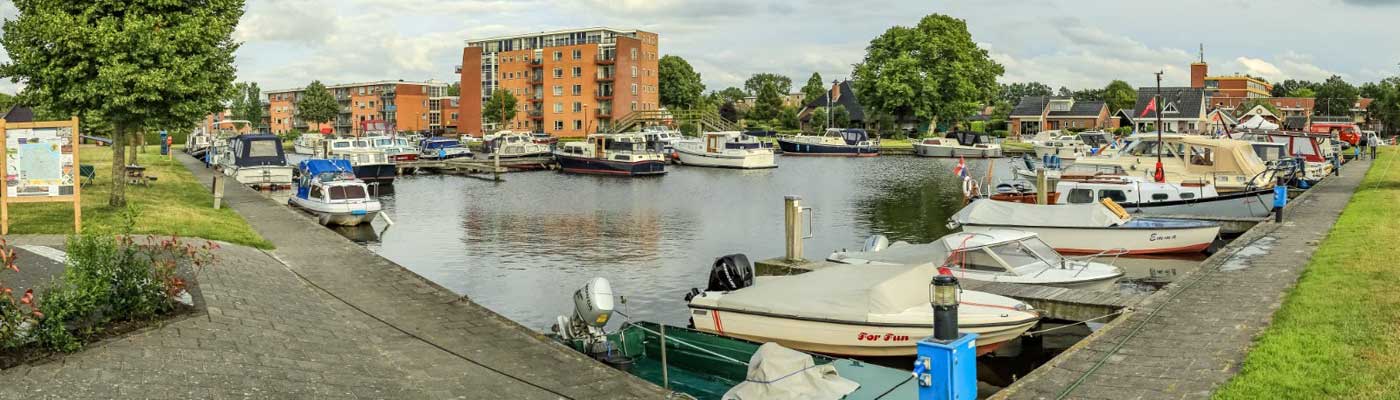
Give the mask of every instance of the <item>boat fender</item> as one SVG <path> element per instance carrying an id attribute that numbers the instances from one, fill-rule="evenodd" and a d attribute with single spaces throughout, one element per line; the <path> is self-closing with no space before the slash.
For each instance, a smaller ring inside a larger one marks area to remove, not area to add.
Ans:
<path id="1" fill-rule="evenodd" d="M 977 183 L 976 181 L 970 178 L 964 178 L 962 187 L 963 193 L 965 197 L 973 197 L 978 192 Z"/>
<path id="2" fill-rule="evenodd" d="M 753 285 L 755 273 L 752 263 L 742 254 L 732 254 L 718 258 L 713 264 L 706 291 L 732 291 L 748 287 Z"/>

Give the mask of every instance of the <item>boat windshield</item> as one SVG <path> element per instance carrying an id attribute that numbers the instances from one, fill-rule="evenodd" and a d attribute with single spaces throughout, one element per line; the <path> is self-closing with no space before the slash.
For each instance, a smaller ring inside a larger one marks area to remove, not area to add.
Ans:
<path id="1" fill-rule="evenodd" d="M 278 142 L 267 140 L 255 140 L 249 142 L 248 157 L 252 158 L 261 157 L 275 157 L 279 155 L 277 149 Z"/>
<path id="2" fill-rule="evenodd" d="M 1055 250 L 1036 237 L 1010 242 L 992 246 L 987 248 L 1018 271 L 1025 272 L 1026 267 L 1036 269 L 1046 267 L 1053 267 L 1060 256 Z"/>
<path id="3" fill-rule="evenodd" d="M 362 186 L 354 185 L 350 185 L 346 186 L 330 186 L 327 191 L 330 195 L 330 200 L 363 199 L 366 197 L 366 192 Z"/>

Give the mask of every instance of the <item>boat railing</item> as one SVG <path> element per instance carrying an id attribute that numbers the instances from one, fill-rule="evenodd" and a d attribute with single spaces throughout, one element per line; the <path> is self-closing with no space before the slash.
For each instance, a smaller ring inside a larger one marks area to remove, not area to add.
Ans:
<path id="1" fill-rule="evenodd" d="M 1129 253 L 1126 248 L 1115 248 L 1102 251 L 1098 253 L 1088 255 L 1067 257 L 1062 256 L 1062 260 L 1071 263 L 1079 262 L 1084 267 L 1075 272 L 1076 278 L 1079 274 L 1088 269 L 1087 266 L 1091 263 L 1095 262 L 1099 257 L 1112 257 L 1112 260 L 1107 263 L 1111 265 L 1116 265 L 1116 263 L 1121 256 Z M 1061 269 L 1069 267 L 1062 263 Z"/>

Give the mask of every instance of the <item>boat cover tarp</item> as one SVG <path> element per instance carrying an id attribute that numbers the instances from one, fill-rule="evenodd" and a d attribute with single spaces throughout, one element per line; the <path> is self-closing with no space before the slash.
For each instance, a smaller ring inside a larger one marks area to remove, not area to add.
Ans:
<path id="1" fill-rule="evenodd" d="M 931 263 L 911 268 L 903 265 L 836 265 L 800 275 L 766 278 L 760 278 L 754 287 L 725 294 L 717 303 L 720 307 L 785 315 L 821 318 L 858 322 L 870 322 L 870 314 L 897 314 L 917 306 L 928 306 L 928 289 L 930 281 L 937 272 Z"/>
<path id="2" fill-rule="evenodd" d="M 1264 118 L 1260 117 L 1256 117 L 1238 125 L 1236 129 L 1252 129 L 1275 130 L 1280 129 L 1279 125 L 1268 121 Z"/>
<path id="3" fill-rule="evenodd" d="M 320 175 L 321 173 L 330 172 L 336 173 L 353 172 L 353 167 L 349 160 L 343 159 L 308 159 L 299 162 L 299 169 L 312 176 Z"/>
<path id="4" fill-rule="evenodd" d="M 950 132 L 945 135 L 946 138 L 955 139 L 963 146 L 974 146 L 978 144 L 986 143 L 983 139 L 983 137 L 976 132 Z"/>
<path id="5" fill-rule="evenodd" d="M 853 251 L 839 253 L 839 259 L 853 259 L 892 264 L 915 265 L 930 263 L 942 265 L 955 249 L 972 249 L 1024 239 L 1034 235 L 1027 231 L 1009 230 L 996 230 L 991 233 L 956 233 L 950 234 L 930 243 L 916 244 L 897 242 L 884 249 L 873 252 Z"/>
<path id="6" fill-rule="evenodd" d="M 746 379 L 726 392 L 722 398 L 726 400 L 792 400 L 821 399 L 839 400 L 859 388 L 859 384 L 838 374 L 836 367 L 830 364 L 816 365 L 812 356 L 771 342 L 762 344 L 750 359 Z"/>
<path id="7" fill-rule="evenodd" d="M 281 144 L 281 140 L 278 136 L 266 134 L 254 134 L 250 135 L 243 135 L 230 139 L 230 143 L 237 142 L 239 151 L 235 156 L 234 164 L 240 167 L 269 166 L 283 166 L 287 165 Z"/>
<path id="8" fill-rule="evenodd" d="M 840 132 L 847 145 L 856 145 L 860 142 L 869 140 L 869 135 L 865 130 L 857 129 L 847 129 Z"/>
<path id="9" fill-rule="evenodd" d="M 966 225 L 1014 226 L 1041 227 L 1088 228 L 1106 228 L 1126 223 L 1128 219 L 1120 218 L 1104 205 L 1099 203 L 1059 205 L 1042 205 L 1011 202 L 980 200 L 966 206 L 951 218 L 955 223 Z"/>

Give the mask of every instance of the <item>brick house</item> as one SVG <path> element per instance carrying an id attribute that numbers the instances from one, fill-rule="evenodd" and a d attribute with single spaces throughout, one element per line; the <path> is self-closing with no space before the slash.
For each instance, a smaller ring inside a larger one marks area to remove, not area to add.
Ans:
<path id="1" fill-rule="evenodd" d="M 1106 102 L 1094 100 L 1077 100 L 1068 97 L 1026 96 L 1011 111 L 1009 117 L 1010 135 L 1033 135 L 1042 131 L 1075 129 L 1090 130 L 1113 128 Z"/>

